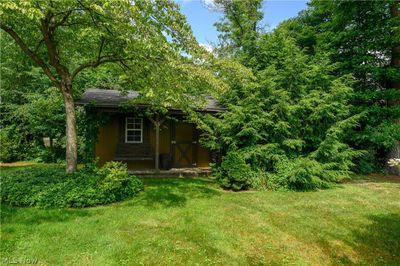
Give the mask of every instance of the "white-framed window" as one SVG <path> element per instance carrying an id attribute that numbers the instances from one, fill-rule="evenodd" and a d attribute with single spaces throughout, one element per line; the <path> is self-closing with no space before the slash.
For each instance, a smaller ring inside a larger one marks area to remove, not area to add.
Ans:
<path id="1" fill-rule="evenodd" d="M 125 142 L 128 143 L 142 143 L 143 141 L 143 119 L 141 118 L 130 117 L 126 117 L 125 130 Z"/>

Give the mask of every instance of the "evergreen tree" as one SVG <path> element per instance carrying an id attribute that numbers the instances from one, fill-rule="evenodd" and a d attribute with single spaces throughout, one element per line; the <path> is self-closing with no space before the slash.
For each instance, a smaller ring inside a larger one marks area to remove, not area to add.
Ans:
<path id="1" fill-rule="evenodd" d="M 295 37 L 299 45 L 313 55 L 320 53 L 329 53 L 331 59 L 338 67 L 336 71 L 337 75 L 351 74 L 357 79 L 354 84 L 355 94 L 352 100 L 353 107 L 353 113 L 368 112 L 361 121 L 361 126 L 348 136 L 353 146 L 370 151 L 367 156 L 362 157 L 358 162 L 360 170 L 366 172 L 380 170 L 386 161 L 388 152 L 390 156 L 397 156 L 391 152 L 400 138 L 400 126 L 398 122 L 400 115 L 400 108 L 398 104 L 400 97 L 400 65 L 399 61 L 400 33 L 399 0 L 380 0 L 360 2 L 352 1 L 334 0 L 336 1 L 311 1 L 309 8 L 296 18 L 285 23 L 285 27 L 289 30 L 291 36 Z"/>
<path id="2" fill-rule="evenodd" d="M 224 186 L 240 190 L 249 186 L 277 189 L 290 189 L 303 190 L 325 187 L 350 173 L 353 166 L 352 159 L 362 153 L 351 148 L 344 140 L 347 131 L 356 126 L 360 115 L 352 115 L 349 101 L 353 94 L 351 76 L 336 77 L 335 66 L 330 63 L 326 55 L 310 56 L 305 53 L 297 46 L 296 41 L 288 36 L 285 27 L 276 29 L 272 34 L 265 34 L 257 41 L 258 51 L 256 57 L 256 66 L 253 70 L 257 80 L 247 80 L 232 87 L 224 96 L 222 101 L 227 105 L 228 111 L 222 114 L 220 118 L 210 119 L 215 129 L 214 138 L 208 138 L 208 145 L 218 149 L 226 155 L 216 173 Z M 233 171 L 235 165 L 246 165 L 252 170 L 245 174 L 241 171 Z"/>

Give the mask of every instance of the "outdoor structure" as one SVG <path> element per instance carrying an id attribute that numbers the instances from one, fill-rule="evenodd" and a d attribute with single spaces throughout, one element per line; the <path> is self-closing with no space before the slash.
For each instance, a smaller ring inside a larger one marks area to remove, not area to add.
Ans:
<path id="1" fill-rule="evenodd" d="M 121 161 L 127 163 L 129 169 L 143 174 L 157 172 L 161 169 L 167 170 L 179 168 L 190 170 L 207 169 L 212 160 L 212 156 L 209 150 L 199 145 L 199 137 L 200 133 L 193 124 L 185 122 L 185 117 L 182 111 L 175 109 L 170 109 L 168 115 L 171 119 L 163 117 L 148 117 L 139 111 L 146 106 L 137 106 L 137 108 L 130 109 L 122 108 L 126 102 L 139 96 L 138 92 L 132 90 L 126 95 L 122 95 L 118 90 L 88 89 L 76 103 L 85 107 L 87 111 L 108 113 L 110 117 L 104 126 L 99 129 L 97 142 L 95 148 L 95 156 L 99 158 L 101 164 L 110 161 Z M 222 111 L 215 100 L 207 97 L 207 105 L 200 112 L 218 113 Z"/>

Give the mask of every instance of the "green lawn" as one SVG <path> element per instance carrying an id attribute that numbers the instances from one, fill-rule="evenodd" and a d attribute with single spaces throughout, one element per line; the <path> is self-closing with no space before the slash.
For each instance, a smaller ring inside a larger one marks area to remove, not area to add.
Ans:
<path id="1" fill-rule="evenodd" d="M 332 189 L 315 192 L 232 192 L 221 190 L 212 179 L 176 179 L 145 179 L 145 190 L 137 198 L 124 202 L 107 206 L 85 209 L 46 210 L 31 208 L 12 208 L 2 205 L 1 247 L 2 263 L 7 264 L 7 260 L 38 259 L 38 265 L 214 265 L 335 265 L 339 264 L 382 265 L 400 265 L 400 182 L 392 179 L 373 178 L 341 185 Z"/>

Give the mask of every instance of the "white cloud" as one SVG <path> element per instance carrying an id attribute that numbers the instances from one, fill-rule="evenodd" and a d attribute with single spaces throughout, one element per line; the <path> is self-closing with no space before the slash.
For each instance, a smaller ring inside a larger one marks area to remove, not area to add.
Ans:
<path id="1" fill-rule="evenodd" d="M 200 47 L 201 46 L 207 50 L 208 52 L 212 53 L 213 51 L 213 46 L 209 44 L 204 43 L 200 43 Z"/>

